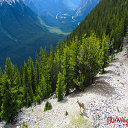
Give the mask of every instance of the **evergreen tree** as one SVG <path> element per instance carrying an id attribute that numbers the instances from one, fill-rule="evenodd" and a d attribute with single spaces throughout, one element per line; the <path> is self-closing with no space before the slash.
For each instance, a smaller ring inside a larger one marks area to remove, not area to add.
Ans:
<path id="1" fill-rule="evenodd" d="M 126 36 L 127 42 L 127 58 L 128 56 L 128 26 L 127 28 L 127 32 Z"/>
<path id="2" fill-rule="evenodd" d="M 23 86 L 23 68 L 21 64 L 20 71 L 20 76 L 21 82 L 21 86 Z"/>
<path id="3" fill-rule="evenodd" d="M 44 50 L 43 50 L 41 46 L 40 51 L 40 77 L 43 73 L 44 76 L 46 74 L 47 66 L 47 59 L 46 46 Z"/>
<path id="4" fill-rule="evenodd" d="M 102 44 L 101 49 L 101 63 L 102 69 L 102 73 L 104 73 L 104 69 L 107 65 L 108 67 L 109 61 L 109 40 L 106 40 L 108 39 L 104 36 L 102 40 L 102 42 L 101 46 Z"/>
<path id="5" fill-rule="evenodd" d="M 57 76 L 57 71 L 55 69 L 56 65 L 55 64 L 54 58 L 55 60 L 55 52 L 53 47 L 51 45 L 50 50 L 50 56 L 48 58 L 47 67 L 48 65 L 47 69 L 48 67 L 48 73 L 50 78 L 49 79 L 50 83 L 51 81 L 52 92 L 54 92 L 56 88 Z"/>
<path id="6" fill-rule="evenodd" d="M 29 67 L 28 68 L 29 82 L 29 86 L 32 87 L 32 90 L 35 95 L 36 88 L 35 81 L 35 71 L 32 59 L 31 58 L 30 56 L 28 60 Z"/>
<path id="7" fill-rule="evenodd" d="M 70 55 L 70 62 L 71 66 L 70 64 L 71 74 L 73 77 L 72 79 L 77 79 L 77 77 L 79 74 L 79 67 L 78 62 L 79 64 L 78 59 L 79 50 L 80 44 L 80 40 L 79 42 L 77 36 L 74 41 L 72 43 L 70 47 L 70 52 L 71 50 Z M 76 83 L 72 83 L 72 87 L 76 87 L 78 89 L 79 88 L 77 84 Z"/>
<path id="8" fill-rule="evenodd" d="M 2 79 L 3 75 L 1 67 L 0 69 L 0 114 L 1 112 L 2 100 L 3 99 L 2 95 L 2 91 L 1 93 L 2 89 Z"/>
<path id="9" fill-rule="evenodd" d="M 56 89 L 57 101 L 58 101 L 62 100 L 65 92 L 65 87 L 62 74 L 59 72 L 58 77 L 57 86 L 56 84 Z"/>
<path id="10" fill-rule="evenodd" d="M 24 67 L 23 80 L 23 94 L 24 106 L 25 104 L 28 108 L 30 106 L 33 100 L 33 97 L 32 86 L 30 86 L 29 79 L 29 75 L 27 67 L 27 65 L 24 61 Z M 30 99 L 27 99 L 28 98 Z"/>
<path id="11" fill-rule="evenodd" d="M 10 58 L 7 58 L 6 61 L 5 70 L 5 74 L 4 72 L 2 83 L 3 81 L 2 88 L 2 94 L 3 98 L 2 99 L 1 114 L 1 118 L 6 121 L 8 122 L 13 121 L 13 119 L 18 113 L 18 103 L 17 101 L 18 97 L 18 93 L 17 93 L 19 81 L 17 72 L 17 67 L 14 68 L 14 65 L 11 63 Z"/>
<path id="12" fill-rule="evenodd" d="M 85 89 L 84 88 L 84 86 L 88 86 L 90 83 L 90 81 L 91 79 L 93 83 L 93 77 L 99 72 L 100 66 L 100 54 L 99 50 L 100 48 L 99 43 L 99 39 L 97 39 L 95 35 L 90 36 L 92 37 L 86 38 L 83 37 L 82 45 L 80 46 L 80 50 L 78 58 L 79 62 L 79 74 L 76 80 L 75 81 L 80 87 L 81 90 Z"/>
<path id="13" fill-rule="evenodd" d="M 69 59 L 70 61 L 70 50 L 68 46 L 66 46 L 66 49 L 65 47 L 64 52 L 62 64 L 63 76 L 64 84 L 66 88 L 66 95 L 69 94 L 69 90 L 72 86 L 73 81 L 72 80 L 72 76 L 71 71 L 70 67 L 71 69 L 70 63 Z"/>
<path id="14" fill-rule="evenodd" d="M 35 85 L 37 91 L 38 86 L 39 86 L 39 81 L 40 79 L 39 74 L 40 76 L 39 67 L 39 63 L 37 51 L 35 57 L 36 61 L 36 65 L 35 70 L 36 68 L 35 75 Z M 36 96 L 38 93 L 36 90 Z"/>

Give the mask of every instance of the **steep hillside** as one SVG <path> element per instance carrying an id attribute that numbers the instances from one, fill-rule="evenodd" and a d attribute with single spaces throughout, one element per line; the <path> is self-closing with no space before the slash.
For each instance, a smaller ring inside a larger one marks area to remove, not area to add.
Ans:
<path id="1" fill-rule="evenodd" d="M 74 13 L 74 16 L 73 17 L 78 20 L 79 20 L 80 23 L 83 19 L 84 19 L 87 14 L 88 16 L 88 12 L 89 14 L 90 12 L 96 5 L 99 1 L 100 0 L 81 0 L 77 8 Z"/>
<path id="2" fill-rule="evenodd" d="M 90 12 L 96 5 L 99 1 L 100 0 L 81 0 L 75 12 L 75 16 L 81 16 L 85 14 L 87 15 L 90 9 Z"/>
<path id="3" fill-rule="evenodd" d="M 54 34 L 50 33 L 46 27 L 41 25 L 40 24 L 38 17 L 38 15 L 36 14 L 20 0 L 18 1 L 9 1 L 9 3 L 5 1 L 0 2 L 0 48 L 1 48 L 0 53 L 0 67 L 4 67 L 6 57 L 11 57 L 13 63 L 17 64 L 19 68 L 22 63 L 23 65 L 24 60 L 27 61 L 28 57 L 31 56 L 32 56 L 33 60 L 35 57 L 35 52 L 40 50 L 40 46 L 46 47 L 45 46 L 49 49 L 51 44 L 54 46 L 56 46 L 56 45 L 59 40 L 63 40 L 65 37 L 66 36 Z"/>
<path id="4" fill-rule="evenodd" d="M 44 128 L 49 127 L 60 128 L 71 128 L 75 127 L 82 128 L 95 128 L 93 127 L 102 128 L 110 128 L 114 127 L 118 128 L 120 127 L 122 128 L 127 127 L 127 123 L 124 122 L 128 119 L 127 111 L 128 105 L 128 84 L 127 86 L 128 80 L 128 59 L 126 55 L 126 44 L 123 50 L 123 51 L 115 56 L 115 60 L 109 64 L 109 66 L 105 69 L 107 73 L 103 74 L 99 74 L 95 77 L 95 81 L 91 86 L 86 88 L 83 92 L 73 92 L 73 93 L 69 95 L 64 97 L 64 98 L 61 102 L 57 102 L 57 99 L 53 96 L 49 98 L 42 101 L 40 105 L 32 105 L 31 107 L 27 108 L 22 108 L 22 112 L 19 113 L 16 119 L 18 119 L 17 120 L 16 124 L 5 124 L 5 122 L 0 122 L 0 127 L 5 127 L 14 128 L 17 126 L 23 126 L 23 123 L 29 127 L 33 128 L 38 127 Z M 52 105 L 52 109 L 44 112 L 44 108 L 47 101 L 51 103 Z M 84 104 L 86 110 L 84 111 L 83 111 L 82 107 L 80 112 L 80 106 L 76 103 L 77 99 Z M 67 117 L 65 114 L 66 110 L 68 113 Z M 112 123 L 114 118 L 116 123 Z M 123 117 L 123 121 L 121 121 L 122 119 Z"/>
<path id="5" fill-rule="evenodd" d="M 122 46 L 122 42 L 124 35 L 125 37 L 127 27 L 128 25 L 128 1 L 124 0 L 101 0 L 90 13 L 85 18 L 80 24 L 67 38 L 67 42 L 71 42 L 69 41 L 74 40 L 75 37 L 78 36 L 78 39 L 81 40 L 83 35 L 86 34 L 86 36 L 90 36 L 92 32 L 93 33 L 96 33 L 97 37 L 102 38 L 102 37 L 104 34 L 109 36 L 111 41 L 113 42 L 111 46 L 110 44 L 110 48 L 114 47 L 112 48 L 119 50 Z"/>

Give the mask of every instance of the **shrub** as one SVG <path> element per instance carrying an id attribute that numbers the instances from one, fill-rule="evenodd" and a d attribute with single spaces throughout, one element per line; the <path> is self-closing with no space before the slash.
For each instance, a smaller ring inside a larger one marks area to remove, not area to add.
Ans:
<path id="1" fill-rule="evenodd" d="M 65 116 L 69 115 L 68 114 L 67 110 L 65 113 Z"/>
<path id="2" fill-rule="evenodd" d="M 46 111 L 52 109 L 52 106 L 50 102 L 49 104 L 48 100 L 45 105 L 44 111 Z"/>
<path id="3" fill-rule="evenodd" d="M 23 120 L 22 124 L 22 128 L 28 128 L 28 126 Z"/>
<path id="4" fill-rule="evenodd" d="M 41 99 L 39 95 L 38 95 L 36 99 L 37 100 L 37 104 L 40 104 L 41 103 Z"/>

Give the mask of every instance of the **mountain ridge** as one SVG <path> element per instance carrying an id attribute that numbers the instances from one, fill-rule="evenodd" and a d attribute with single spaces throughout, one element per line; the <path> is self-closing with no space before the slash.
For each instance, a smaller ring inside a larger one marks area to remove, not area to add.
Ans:
<path id="1" fill-rule="evenodd" d="M 49 32 L 48 28 L 44 25 L 41 24 L 39 20 L 38 15 L 34 12 L 28 7 L 20 0 L 19 1 L 19 2 L 15 1 L 15 3 L 11 2 L 11 4 L 5 1 L 0 2 L 1 3 L 0 6 L 0 49 L 1 47 L 0 56 L 0 63 L 1 63 L 0 67 L 4 68 L 5 60 L 5 58 L 10 57 L 13 63 L 17 64 L 19 68 L 24 61 L 27 61 L 29 56 L 31 56 L 33 59 L 34 61 L 36 51 L 39 51 L 41 45 L 44 48 L 45 45 L 49 51 L 51 43 L 54 47 L 56 46 L 58 41 L 61 40 L 61 41 L 65 39 L 66 36 L 52 33 Z"/>

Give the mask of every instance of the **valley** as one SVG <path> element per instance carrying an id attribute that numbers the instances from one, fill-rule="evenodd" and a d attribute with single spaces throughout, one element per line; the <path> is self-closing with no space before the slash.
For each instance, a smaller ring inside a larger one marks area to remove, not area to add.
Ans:
<path id="1" fill-rule="evenodd" d="M 46 2 L 45 0 L 39 1 L 40 0 L 35 0 L 31 1 L 27 0 L 21 1 L 23 0 L 10 0 L 8 1 L 4 0 L 6 1 L 1 1 L 0 10 L 0 24 L 1 28 L 0 29 L 1 33 L 0 38 L 0 45 L 2 50 L 0 52 L 0 68 L 1 66 L 4 70 L 5 58 L 10 57 L 13 63 L 17 64 L 18 68 L 22 65 L 25 60 L 27 62 L 28 57 L 31 56 L 35 61 L 35 51 L 39 52 L 41 45 L 44 49 L 46 45 L 47 51 L 51 50 L 50 49 L 50 45 L 51 45 L 55 48 L 59 40 L 61 41 L 65 40 L 68 35 L 78 26 L 81 21 L 86 15 L 80 16 L 80 18 L 74 17 L 74 12 L 77 8 L 79 4 L 80 0 L 78 1 L 67 0 L 57 1 L 52 1 L 50 0 Z M 90 11 L 92 10 L 88 10 L 88 12 Z M 7 50 L 4 49 L 7 48 Z M 68 4 L 71 3 L 73 4 Z M 16 59 L 19 58 L 21 59 Z"/>

